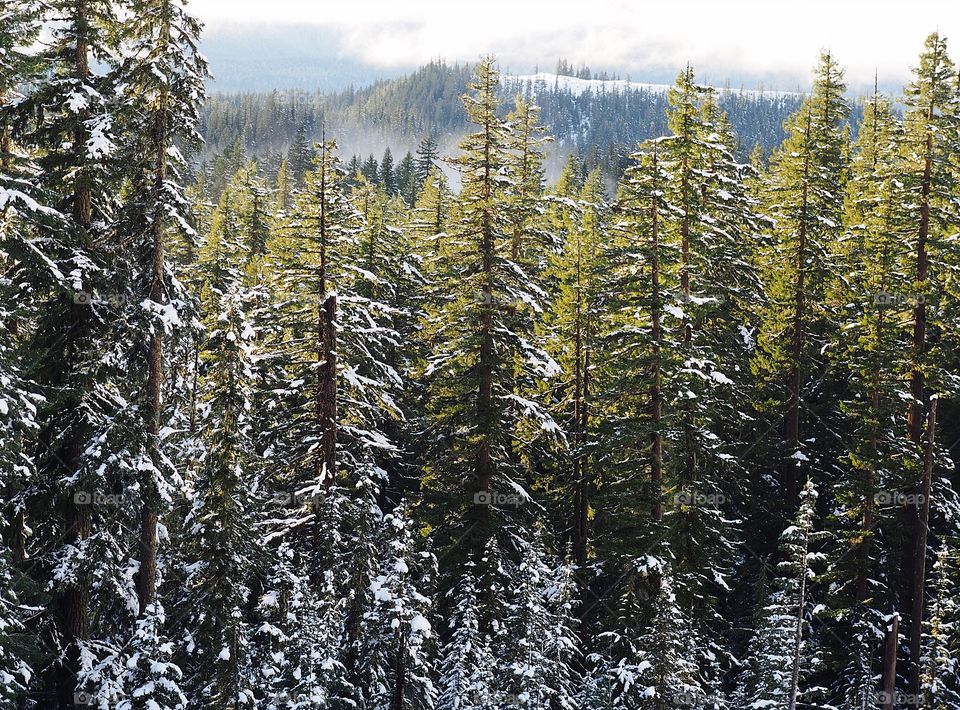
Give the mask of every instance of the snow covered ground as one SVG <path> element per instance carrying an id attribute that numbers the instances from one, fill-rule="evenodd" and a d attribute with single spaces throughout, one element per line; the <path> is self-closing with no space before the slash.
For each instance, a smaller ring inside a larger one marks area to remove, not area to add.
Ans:
<path id="1" fill-rule="evenodd" d="M 655 93 L 665 93 L 672 85 L 635 82 L 622 79 L 601 80 L 597 79 L 584 79 L 571 76 L 542 72 L 536 74 L 520 75 L 503 75 L 502 80 L 506 86 L 516 85 L 522 87 L 530 85 L 534 94 L 540 86 L 548 90 L 556 87 L 577 96 L 589 91 L 596 93 L 605 92 L 644 91 Z M 791 96 L 800 95 L 796 92 L 750 89 L 741 89 L 714 87 L 718 91 L 730 91 L 755 96 L 763 95 L 769 97 L 790 95 Z"/>

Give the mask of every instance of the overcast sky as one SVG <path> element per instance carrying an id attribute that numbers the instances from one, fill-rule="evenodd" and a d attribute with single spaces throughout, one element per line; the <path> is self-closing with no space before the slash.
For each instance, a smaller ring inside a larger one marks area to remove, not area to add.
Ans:
<path id="1" fill-rule="evenodd" d="M 549 69 L 558 57 L 643 78 L 643 72 L 677 68 L 689 60 L 707 74 L 770 77 L 805 83 L 820 48 L 830 48 L 845 66 L 850 85 L 871 84 L 875 68 L 885 84 L 901 82 L 915 62 L 925 36 L 936 28 L 952 40 L 953 55 L 960 56 L 960 1 L 813 0 L 790 2 L 750 0 L 666 0 L 659 2 L 616 0 L 365 0 L 192 0 L 190 8 L 213 27 L 229 23 L 288 23 L 323 25 L 338 30 L 342 55 L 385 69 L 413 67 L 434 58 L 471 61 L 490 51 L 517 73 L 538 66 Z"/>

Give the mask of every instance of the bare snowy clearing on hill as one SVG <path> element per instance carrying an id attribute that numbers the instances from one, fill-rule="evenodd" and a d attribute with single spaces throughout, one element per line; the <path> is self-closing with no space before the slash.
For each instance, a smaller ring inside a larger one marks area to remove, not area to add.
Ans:
<path id="1" fill-rule="evenodd" d="M 666 93 L 672 86 L 668 84 L 661 84 L 637 82 L 623 79 L 585 79 L 572 76 L 542 72 L 528 75 L 504 75 L 502 80 L 505 87 L 514 86 L 525 89 L 529 86 L 532 94 L 536 95 L 538 91 L 558 89 L 579 96 L 589 91 L 595 93 L 621 93 L 629 91 L 643 91 L 651 93 Z M 803 93 L 777 90 L 733 88 L 729 87 L 710 87 L 719 92 L 727 92 L 754 97 L 766 97 L 803 96 Z"/>

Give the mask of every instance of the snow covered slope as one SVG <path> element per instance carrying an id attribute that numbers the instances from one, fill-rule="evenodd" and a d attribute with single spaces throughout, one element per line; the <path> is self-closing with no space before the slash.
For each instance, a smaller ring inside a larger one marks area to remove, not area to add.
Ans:
<path id="1" fill-rule="evenodd" d="M 520 75 L 504 75 L 502 81 L 507 86 L 527 87 L 528 83 L 535 94 L 540 86 L 547 90 L 559 89 L 578 96 L 588 91 L 595 93 L 607 92 L 644 91 L 655 93 L 665 93 L 671 85 L 635 82 L 619 79 L 604 80 L 594 79 L 584 79 L 571 76 L 541 72 L 536 74 Z M 718 91 L 730 90 L 735 93 L 742 93 L 754 96 L 762 95 L 768 97 L 789 95 L 790 96 L 800 95 L 796 92 L 766 90 L 726 89 L 714 87 Z"/>

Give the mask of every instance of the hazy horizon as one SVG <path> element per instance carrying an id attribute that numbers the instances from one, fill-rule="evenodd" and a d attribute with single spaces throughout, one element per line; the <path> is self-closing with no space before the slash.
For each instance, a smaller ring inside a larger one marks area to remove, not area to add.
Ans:
<path id="1" fill-rule="evenodd" d="M 889 3 L 808 3 L 803 13 L 749 0 L 720 5 L 693 0 L 681 0 L 668 6 L 643 7 L 616 0 L 601 0 L 590 4 L 494 1 L 485 12 L 472 17 L 448 4 L 422 0 L 394 5 L 378 0 L 319 6 L 300 0 L 276 0 L 268 5 L 246 0 L 194 0 L 190 7 L 207 25 L 204 48 L 211 60 L 216 90 L 295 88 L 332 90 L 397 76 L 437 58 L 449 62 L 470 62 L 487 53 L 495 54 L 504 68 L 517 73 L 552 70 L 558 58 L 641 81 L 669 82 L 683 65 L 690 61 L 706 82 L 787 90 L 806 87 L 819 51 L 829 48 L 845 68 L 849 87 L 855 92 L 872 85 L 875 72 L 883 87 L 895 91 L 905 82 L 927 35 L 936 29 L 949 37 L 960 33 L 960 11 L 943 2 L 918 2 L 907 15 L 891 12 Z M 470 32 L 458 29 L 467 21 Z"/>

